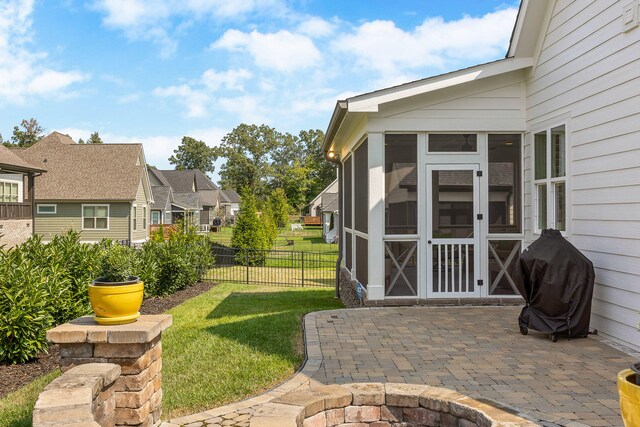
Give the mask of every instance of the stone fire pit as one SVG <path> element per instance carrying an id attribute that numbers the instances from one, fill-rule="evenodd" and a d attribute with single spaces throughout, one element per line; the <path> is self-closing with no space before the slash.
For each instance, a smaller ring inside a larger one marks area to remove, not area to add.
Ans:
<path id="1" fill-rule="evenodd" d="M 323 386 L 290 392 L 258 408 L 251 419 L 251 427 L 334 427 L 363 427 L 368 425 L 378 427 L 412 426 L 445 427 L 483 427 L 492 426 L 527 427 L 539 425 L 517 415 L 514 411 L 497 407 L 450 390 L 428 386 L 405 384 L 360 383 L 355 384 Z"/>

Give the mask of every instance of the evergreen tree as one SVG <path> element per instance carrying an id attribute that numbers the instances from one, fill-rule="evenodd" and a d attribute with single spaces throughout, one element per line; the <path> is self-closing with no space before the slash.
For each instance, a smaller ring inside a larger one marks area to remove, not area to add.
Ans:
<path id="1" fill-rule="evenodd" d="M 282 228 L 287 226 L 289 218 L 288 218 L 290 209 L 285 192 L 282 188 L 277 188 L 273 190 L 269 197 L 268 203 L 272 211 L 275 222 L 277 227 Z"/>
<path id="2" fill-rule="evenodd" d="M 258 218 L 255 197 L 248 188 L 244 188 L 241 192 L 241 201 L 240 208 L 232 236 L 231 242 L 231 246 L 238 249 L 242 249 L 259 250 L 246 252 L 241 250 L 236 255 L 238 262 L 242 265 L 259 265 L 264 264 L 265 255 L 259 251 L 270 249 L 263 221 Z"/>

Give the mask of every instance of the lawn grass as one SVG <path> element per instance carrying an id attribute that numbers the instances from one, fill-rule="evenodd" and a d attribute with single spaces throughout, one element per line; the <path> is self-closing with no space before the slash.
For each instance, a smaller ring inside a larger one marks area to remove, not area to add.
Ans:
<path id="1" fill-rule="evenodd" d="M 38 396 L 47 385 L 60 374 L 59 369 L 38 378 L 27 385 L 3 397 L 0 401 L 0 426 L 24 427 L 28 427 L 32 425 L 32 411 Z"/>
<path id="2" fill-rule="evenodd" d="M 187 301 L 169 311 L 173 316 L 173 326 L 163 333 L 163 418 L 167 419 L 218 406 L 254 395 L 270 388 L 292 376 L 302 363 L 304 355 L 301 319 L 304 314 L 314 311 L 341 308 L 342 304 L 334 298 L 333 289 L 268 287 L 251 285 L 221 284 L 206 293 Z M 31 427 L 32 410 L 39 393 L 61 373 L 57 370 L 35 380 L 26 386 L 0 399 L 0 426 Z"/>
<path id="3" fill-rule="evenodd" d="M 336 255 L 338 251 L 338 245 L 335 243 L 325 243 L 322 237 L 322 227 L 312 227 L 306 226 L 303 231 L 292 231 L 288 228 L 282 228 L 278 230 L 278 235 L 272 249 L 276 250 L 293 251 L 320 252 L 328 252 Z M 231 242 L 233 227 L 222 227 L 220 232 L 208 234 L 212 241 L 228 246 Z M 293 241 L 293 245 L 289 245 L 287 241 Z"/>
<path id="4" fill-rule="evenodd" d="M 335 299 L 333 289 L 287 288 L 222 284 L 201 295 L 169 311 L 173 316 L 173 326 L 163 334 L 163 419 L 171 418 L 218 406 L 254 395 L 270 388 L 292 376 L 303 361 L 303 342 L 300 318 L 306 313 L 320 310 L 340 308 L 342 304 Z"/>

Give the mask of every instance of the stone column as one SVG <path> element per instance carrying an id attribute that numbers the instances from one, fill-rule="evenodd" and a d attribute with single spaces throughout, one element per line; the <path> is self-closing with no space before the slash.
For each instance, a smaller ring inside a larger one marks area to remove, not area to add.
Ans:
<path id="1" fill-rule="evenodd" d="M 155 426 L 160 424 L 162 396 L 162 358 L 161 333 L 172 324 L 172 315 L 143 315 L 135 322 L 123 325 L 99 325 L 89 316 L 82 317 L 47 331 L 47 340 L 60 346 L 60 364 L 63 372 L 76 366 L 88 363 L 113 363 L 121 366 L 121 374 L 115 382 L 115 395 L 116 401 L 115 418 L 116 426 Z"/>

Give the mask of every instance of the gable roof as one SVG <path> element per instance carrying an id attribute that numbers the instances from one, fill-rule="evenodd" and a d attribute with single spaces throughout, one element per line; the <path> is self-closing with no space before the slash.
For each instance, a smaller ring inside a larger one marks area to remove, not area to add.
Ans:
<path id="1" fill-rule="evenodd" d="M 307 206 L 312 205 L 319 201 L 320 201 L 322 206 L 322 204 L 321 199 L 324 194 L 329 193 L 333 193 L 337 194 L 338 190 L 339 192 L 338 185 L 338 179 L 336 179 L 333 181 L 322 190 L 311 202 L 307 204 Z"/>
<path id="2" fill-rule="evenodd" d="M 159 209 L 164 210 L 168 208 L 169 204 L 172 200 L 172 194 L 170 186 L 156 186 L 152 185 L 151 190 L 153 195 L 154 201 L 150 206 L 150 209 Z"/>
<path id="3" fill-rule="evenodd" d="M 185 192 L 181 193 L 173 193 L 173 200 L 172 204 L 180 208 L 187 210 L 200 210 L 201 206 L 198 193 L 190 193 Z"/>
<path id="4" fill-rule="evenodd" d="M 0 144 L 0 173 L 29 172 L 45 172 L 45 169 L 34 166 L 24 160 L 15 152 Z"/>
<path id="5" fill-rule="evenodd" d="M 142 144 L 77 144 L 68 136 L 57 132 L 53 132 L 32 146 L 22 150 L 16 150 L 15 153 L 24 160 L 48 172 L 40 178 L 35 190 L 35 198 L 39 200 L 120 200 L 124 201 L 135 200 L 141 180 L 147 178 Z M 147 181 L 145 186 L 149 199 L 153 199 Z"/>
<path id="6" fill-rule="evenodd" d="M 199 170 L 153 170 L 157 177 L 159 174 L 172 188 L 174 192 L 190 192 L 204 190 L 218 190 L 218 187 L 203 173 Z"/>
<path id="7" fill-rule="evenodd" d="M 228 204 L 229 203 L 241 203 L 241 198 L 237 192 L 233 190 L 221 190 L 221 194 Z"/>

